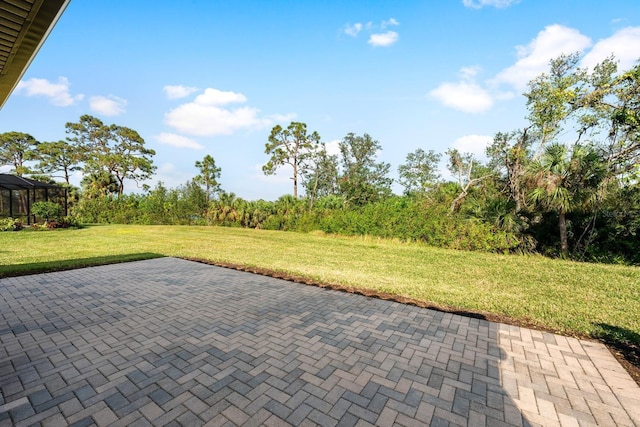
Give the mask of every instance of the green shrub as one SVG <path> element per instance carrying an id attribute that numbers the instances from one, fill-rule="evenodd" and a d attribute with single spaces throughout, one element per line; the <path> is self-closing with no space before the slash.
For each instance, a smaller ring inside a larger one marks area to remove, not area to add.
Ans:
<path id="1" fill-rule="evenodd" d="M 41 201 L 33 203 L 31 208 L 31 212 L 38 218 L 42 219 L 46 221 L 57 221 L 61 219 L 63 215 L 63 210 L 62 206 L 56 203 L 47 201 L 46 203 Z"/>
<path id="2" fill-rule="evenodd" d="M 0 219 L 0 232 L 3 231 L 17 231 L 22 229 L 23 227 L 21 222 L 12 218 L 8 217 L 10 218 L 6 218 Z"/>

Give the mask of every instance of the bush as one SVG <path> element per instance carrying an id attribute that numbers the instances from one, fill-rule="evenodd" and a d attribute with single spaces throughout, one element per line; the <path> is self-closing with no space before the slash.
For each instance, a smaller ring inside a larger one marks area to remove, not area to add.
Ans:
<path id="1" fill-rule="evenodd" d="M 79 227 L 80 225 L 76 217 L 70 216 L 65 216 L 60 222 L 61 226 L 65 228 L 74 227 Z"/>
<path id="2" fill-rule="evenodd" d="M 12 218 L 8 217 L 10 218 L 6 218 L 0 219 L 0 232 L 3 231 L 17 231 L 22 229 L 23 227 L 21 222 Z"/>
<path id="3" fill-rule="evenodd" d="M 56 221 L 46 221 L 40 225 L 40 228 L 45 229 L 52 229 L 63 228 L 78 227 L 78 221 L 73 217 L 68 216 Z M 38 226 L 38 223 L 33 225 Z"/>
<path id="4" fill-rule="evenodd" d="M 41 202 L 34 202 L 30 210 L 37 218 L 41 218 L 47 222 L 52 221 L 58 221 L 62 218 L 63 214 L 63 210 L 62 206 L 56 203 L 47 201 L 48 202 Z"/>
<path id="5" fill-rule="evenodd" d="M 391 197 L 382 201 L 368 204 L 358 208 L 328 210 L 319 215 L 316 228 L 326 233 L 349 235 L 367 235 L 388 238 L 395 238 L 405 241 L 420 241 L 430 245 L 453 249 L 486 251 L 491 252 L 510 252 L 519 250 L 522 245 L 522 236 L 501 230 L 490 224 L 469 220 L 458 214 L 450 214 L 447 206 L 436 203 L 430 204 L 399 197 Z M 309 220 L 305 225 L 306 231 L 313 228 Z"/>

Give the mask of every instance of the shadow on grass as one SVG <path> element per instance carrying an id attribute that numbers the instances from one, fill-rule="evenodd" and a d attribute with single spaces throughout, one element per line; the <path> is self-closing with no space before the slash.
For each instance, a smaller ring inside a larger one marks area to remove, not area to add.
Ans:
<path id="1" fill-rule="evenodd" d="M 0 265 L 0 278 L 12 277 L 26 275 L 68 270 L 72 269 L 111 264 L 164 257 L 165 255 L 154 253 L 133 253 L 129 254 L 108 255 L 93 257 L 69 259 L 35 263 L 21 264 Z"/>
<path id="2" fill-rule="evenodd" d="M 634 331 L 624 328 L 603 323 L 594 323 L 596 330 L 594 333 L 594 337 L 611 346 L 619 350 L 631 353 L 633 363 L 640 367 L 640 334 Z"/>

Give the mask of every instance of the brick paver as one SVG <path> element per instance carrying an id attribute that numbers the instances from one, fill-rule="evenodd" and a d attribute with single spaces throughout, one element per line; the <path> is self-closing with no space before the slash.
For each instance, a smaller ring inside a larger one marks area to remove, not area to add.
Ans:
<path id="1" fill-rule="evenodd" d="M 602 344 L 318 288 L 172 258 L 136 262 L 0 280 L 0 426 L 57 425 L 97 426 L 118 425 L 155 426 L 294 425 L 350 426 L 354 425 L 533 426 L 640 425 L 640 389 Z"/>

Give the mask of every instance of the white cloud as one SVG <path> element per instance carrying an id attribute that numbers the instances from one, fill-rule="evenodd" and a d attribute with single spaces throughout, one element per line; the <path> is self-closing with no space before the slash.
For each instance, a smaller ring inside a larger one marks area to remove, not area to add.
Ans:
<path id="1" fill-rule="evenodd" d="M 340 145 L 341 140 L 334 140 L 325 144 L 325 148 L 328 155 L 336 155 L 340 154 L 339 143 Z"/>
<path id="2" fill-rule="evenodd" d="M 197 87 L 189 87 L 181 85 L 165 85 L 163 89 L 168 99 L 177 99 L 186 97 L 193 93 L 197 91 Z"/>
<path id="3" fill-rule="evenodd" d="M 481 113 L 490 109 L 493 104 L 493 100 L 489 92 L 484 89 L 476 83 L 468 81 L 463 81 L 456 83 L 443 83 L 435 89 L 430 92 L 430 95 L 438 99 L 446 106 L 468 113 Z"/>
<path id="4" fill-rule="evenodd" d="M 487 146 L 493 142 L 493 137 L 484 135 L 471 134 L 473 135 L 468 135 L 457 138 L 452 144 L 452 148 L 458 149 L 462 153 L 471 153 L 480 158 L 486 157 L 485 151 Z"/>
<path id="5" fill-rule="evenodd" d="M 563 54 L 570 54 L 583 51 L 591 45 L 591 39 L 577 30 L 556 24 L 545 27 L 527 46 L 516 46 L 519 58 L 515 64 L 501 71 L 495 78 L 495 82 L 508 84 L 519 90 L 525 89 L 529 81 L 544 72 L 548 71 L 550 60 L 558 57 Z"/>
<path id="6" fill-rule="evenodd" d="M 205 148 L 200 144 L 187 137 L 171 133 L 161 133 L 155 137 L 159 143 L 176 147 L 182 148 L 199 149 Z"/>
<path id="7" fill-rule="evenodd" d="M 220 106 L 229 104 L 234 103 L 245 103 L 247 100 L 246 96 L 242 94 L 229 91 L 222 91 L 212 88 L 206 88 L 204 93 L 197 96 L 194 102 L 201 105 L 207 105 Z"/>
<path id="8" fill-rule="evenodd" d="M 619 61 L 619 71 L 627 70 L 635 65 L 640 58 L 640 27 L 627 27 L 616 32 L 612 36 L 598 41 L 590 51 L 583 57 L 581 65 L 590 68 L 601 62 L 612 54 L 615 55 L 615 59 Z"/>
<path id="9" fill-rule="evenodd" d="M 428 94 L 438 99 L 446 106 L 468 113 L 480 113 L 489 110 L 492 106 L 494 101 L 492 95 L 484 88 L 475 82 L 476 75 L 481 71 L 481 67 L 477 66 L 461 67 L 459 74 L 461 81 L 455 83 L 447 82 L 443 83 Z"/>
<path id="10" fill-rule="evenodd" d="M 550 60 L 558 57 L 562 54 L 569 54 L 582 51 L 591 45 L 591 40 L 577 30 L 559 25 L 553 25 L 545 27 L 527 46 L 517 46 L 518 59 L 515 64 L 499 72 L 494 78 L 482 85 L 475 82 L 475 78 L 481 69 L 477 66 L 465 67 L 460 70 L 461 81 L 457 83 L 443 83 L 430 93 L 444 104 L 448 106 L 465 112 L 476 113 L 487 111 L 491 108 L 496 100 L 504 100 L 514 98 L 513 90 L 520 92 L 525 89 L 530 80 L 544 72 L 548 71 Z M 500 89 L 500 84 L 505 84 L 513 88 L 506 91 Z"/>
<path id="11" fill-rule="evenodd" d="M 381 26 L 382 29 L 384 29 L 389 26 L 398 26 L 399 24 L 399 22 L 394 18 L 390 18 L 390 19 L 386 21 L 382 21 Z"/>
<path id="12" fill-rule="evenodd" d="M 16 88 L 16 93 L 21 92 L 25 92 L 26 96 L 44 96 L 50 99 L 51 104 L 58 106 L 69 106 L 74 104 L 83 99 L 85 95 L 81 94 L 71 96 L 69 91 L 70 83 L 66 77 L 59 77 L 57 83 L 52 83 L 45 79 L 36 78 L 32 78 L 25 81 L 20 81 Z"/>
<path id="13" fill-rule="evenodd" d="M 89 100 L 90 109 L 95 112 L 107 116 L 115 116 L 124 113 L 127 102 L 127 100 L 113 95 L 106 96 L 92 96 Z"/>
<path id="14" fill-rule="evenodd" d="M 242 128 L 259 127 L 263 127 L 268 125 L 268 120 L 258 118 L 258 110 L 254 108 L 244 107 L 233 110 L 229 110 L 213 106 L 202 105 L 195 103 L 189 103 L 181 106 L 171 111 L 165 115 L 165 121 L 169 126 L 173 127 L 182 132 L 193 135 L 204 136 L 229 135 Z"/>
<path id="15" fill-rule="evenodd" d="M 389 46 L 397 42 L 399 38 L 399 34 L 394 31 L 388 31 L 384 33 L 379 33 L 371 34 L 368 43 L 374 46 L 379 47 L 384 47 Z"/>
<path id="16" fill-rule="evenodd" d="M 519 57 L 514 64 L 502 70 L 493 78 L 480 84 L 474 80 L 481 70 L 478 66 L 462 67 L 459 73 L 460 81 L 456 83 L 445 82 L 429 93 L 445 105 L 465 112 L 476 113 L 487 111 L 492 107 L 495 101 L 511 99 L 526 89 L 529 82 L 541 74 L 549 71 L 549 62 L 562 55 L 586 51 L 593 46 L 584 56 L 581 63 L 582 67 L 591 67 L 613 54 L 618 61 L 621 70 L 626 70 L 635 65 L 640 57 L 640 27 L 628 27 L 618 31 L 608 38 L 602 39 L 594 45 L 591 39 L 575 29 L 556 24 L 545 27 L 527 46 L 515 46 Z"/>
<path id="17" fill-rule="evenodd" d="M 498 8 L 505 8 L 510 6 L 519 2 L 521 0 L 463 0 L 464 7 L 479 9 L 486 6 L 492 6 Z"/>
<path id="18" fill-rule="evenodd" d="M 359 34 L 363 27 L 364 26 L 360 23 L 356 23 L 352 25 L 347 25 L 344 30 L 344 33 L 350 36 L 355 37 Z"/>
<path id="19" fill-rule="evenodd" d="M 382 32 L 390 26 L 396 26 L 400 25 L 399 21 L 394 18 L 390 18 L 387 20 L 383 20 L 379 25 L 368 22 L 365 24 L 358 22 L 352 25 L 350 24 L 345 25 L 342 31 L 346 34 L 352 37 L 357 37 L 363 30 L 369 33 L 368 43 L 377 47 L 384 47 L 389 46 L 397 42 L 399 38 L 399 34 L 394 31 L 390 31 Z"/>
<path id="20" fill-rule="evenodd" d="M 227 108 L 227 104 L 244 103 L 248 100 L 243 94 L 222 91 L 208 87 L 203 93 L 197 96 L 193 102 L 183 104 L 165 114 L 165 123 L 183 133 L 190 135 L 205 136 L 228 135 L 245 128 L 261 128 L 269 126 L 273 121 L 258 116 L 259 110 L 251 107 Z"/>

